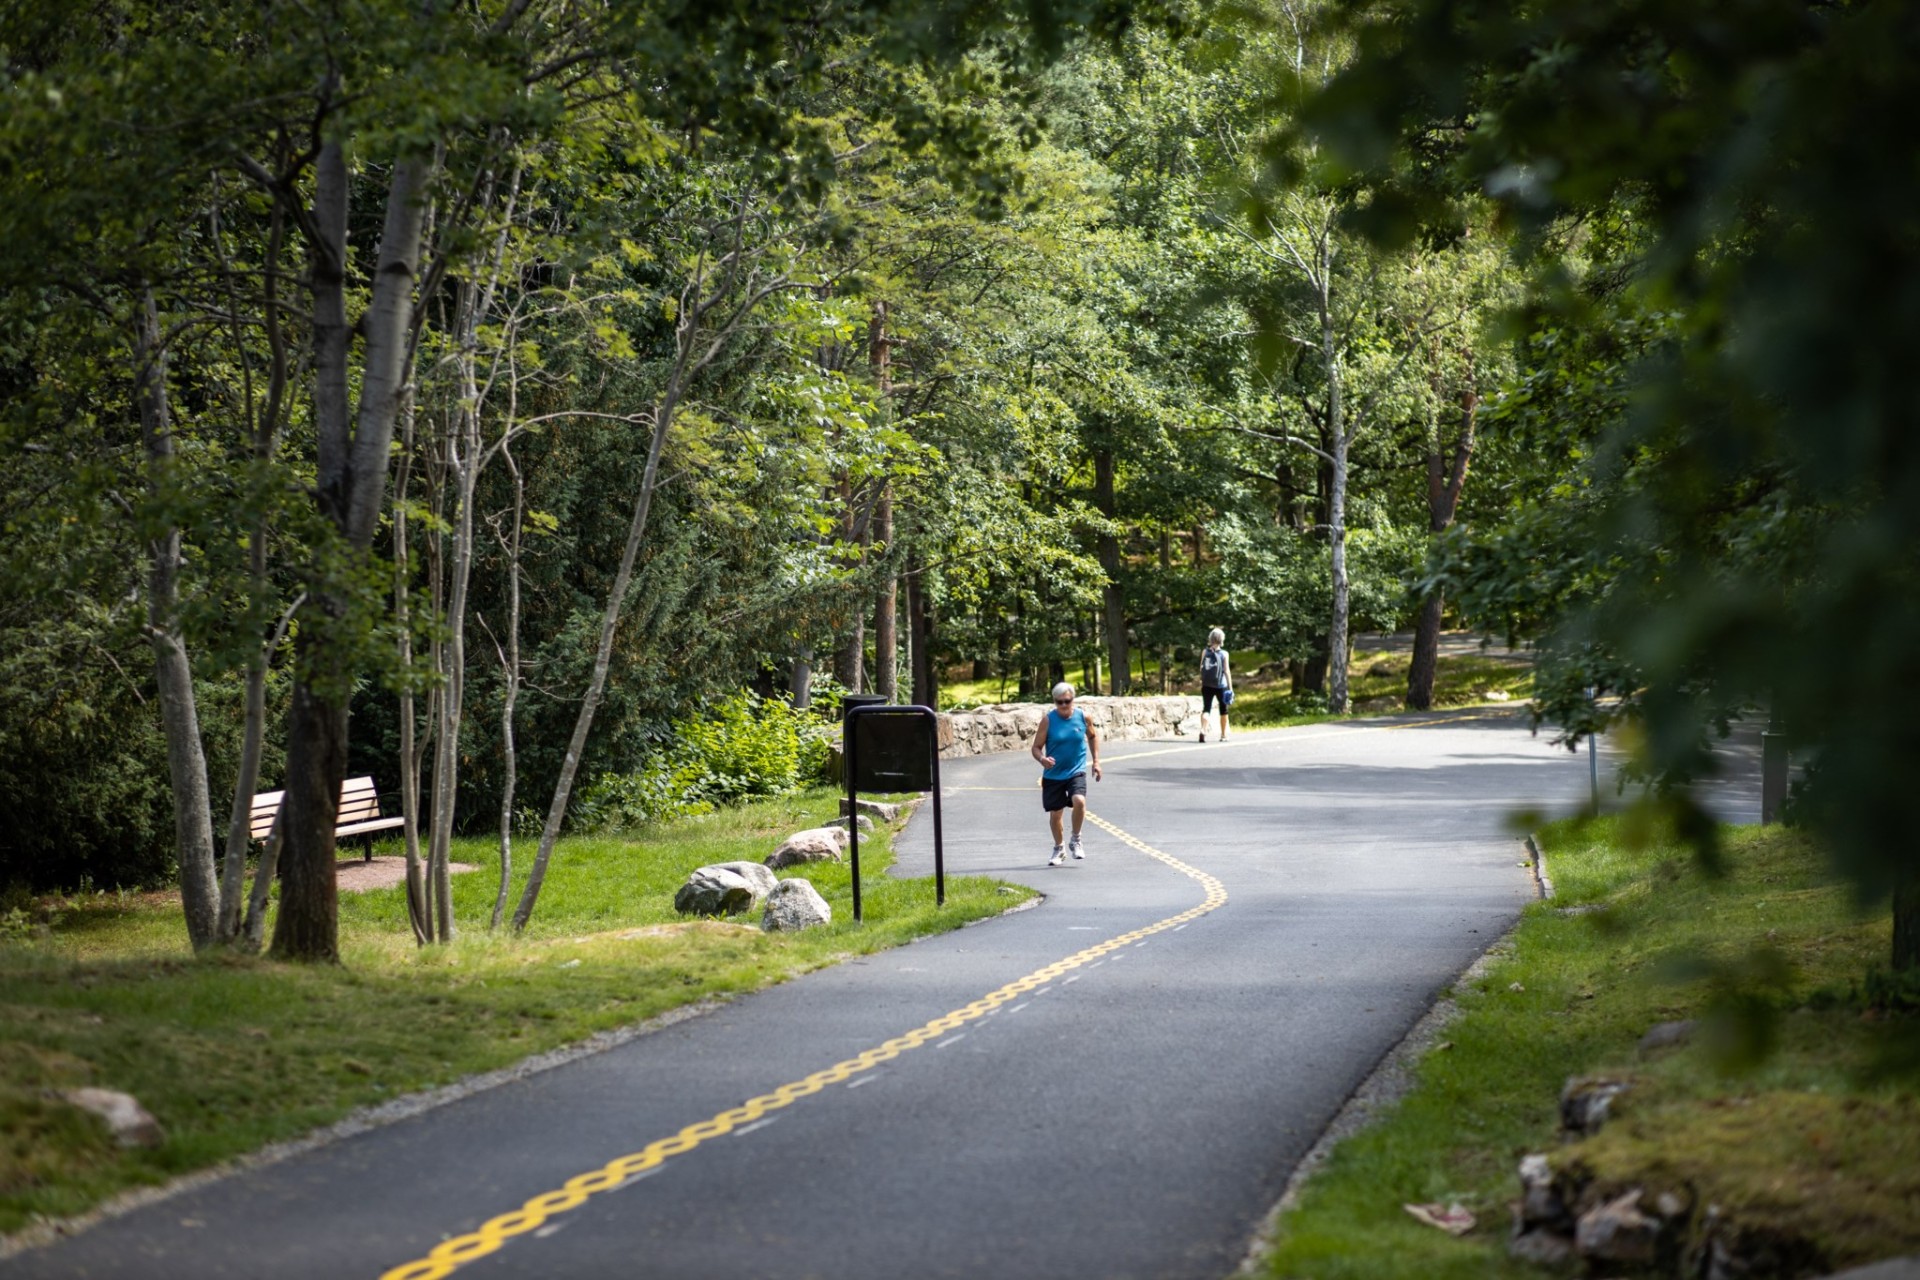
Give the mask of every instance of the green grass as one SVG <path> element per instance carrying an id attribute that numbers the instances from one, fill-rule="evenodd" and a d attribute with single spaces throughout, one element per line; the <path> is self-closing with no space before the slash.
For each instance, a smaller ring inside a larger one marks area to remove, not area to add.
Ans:
<path id="1" fill-rule="evenodd" d="M 1454 993 L 1463 1011 L 1416 1069 L 1416 1088 L 1377 1124 L 1340 1145 L 1280 1224 L 1265 1274 L 1295 1279 L 1539 1276 L 1505 1254 L 1521 1154 L 1548 1152 L 1557 1168 L 1583 1170 L 1601 1188 L 1670 1189 L 1718 1206 L 1731 1224 L 1777 1227 L 1808 1240 L 1834 1269 L 1920 1248 L 1920 1105 L 1914 1097 L 1916 1015 L 1886 1015 L 1863 1002 L 1856 984 L 1887 956 L 1889 923 L 1884 915 L 1858 916 L 1808 840 L 1777 828 L 1731 830 L 1724 878 L 1703 877 L 1686 853 L 1668 844 L 1631 848 L 1614 821 L 1548 828 L 1544 839 L 1559 898 L 1530 907 L 1505 952 L 1480 979 Z M 1562 1146 L 1556 1135 L 1558 1094 L 1569 1076 L 1602 1072 L 1632 1081 L 1614 1120 L 1595 1137 Z M 1478 1214 L 1479 1228 L 1457 1241 L 1405 1215 L 1403 1203 L 1457 1200 Z M 1699 1017 L 1703 1029 L 1680 1048 L 1640 1053 L 1636 1041 L 1653 1023 Z M 1604 904 L 1592 915 L 1561 914 L 1576 904 Z"/>
<path id="2" fill-rule="evenodd" d="M 1293 697 L 1286 668 L 1256 651 L 1234 653 L 1236 699 L 1231 722 L 1240 727 L 1271 727 L 1320 722 L 1331 718 L 1317 699 Z M 1472 706 L 1486 701 L 1489 691 L 1508 695 L 1495 701 L 1523 702 L 1532 695 L 1533 679 L 1531 664 L 1478 655 L 1443 656 L 1437 660 L 1434 707 Z M 1354 714 L 1378 714 L 1404 710 L 1409 660 L 1407 655 L 1356 649 L 1349 670 L 1349 687 Z M 941 688 L 942 708 L 962 709 L 1008 701 L 1020 701 L 1013 683 L 996 678 L 977 681 L 955 681 Z M 1183 669 L 1174 693 L 1198 694 L 1198 674 Z M 1157 693 L 1157 679 L 1143 670 L 1135 672 L 1136 691 Z M 1081 688 L 1087 687 L 1088 673 L 1084 670 L 1067 674 Z M 1025 701 L 1045 702 L 1048 695 L 1036 692 Z"/>
<path id="3" fill-rule="evenodd" d="M 162 895 L 100 895 L 40 904 L 44 924 L 0 946 L 0 1232 L 83 1211 L 116 1192 L 166 1179 L 310 1131 L 360 1107 L 484 1071 L 703 999 L 751 991 L 852 955 L 868 953 L 1002 911 L 1030 893 L 978 877 L 949 878 L 946 908 L 936 908 L 932 881 L 888 878 L 889 838 L 881 829 L 861 841 L 864 923 L 852 923 L 850 867 L 819 863 L 782 873 L 808 877 L 833 907 L 834 924 L 795 935 L 769 935 L 728 923 L 678 923 L 670 898 L 690 869 L 709 862 L 762 858 L 790 830 L 815 825 L 836 812 L 836 793 L 821 789 L 668 825 L 635 838 L 570 838 L 557 849 L 535 918 L 522 939 L 485 932 L 497 881 L 489 841 L 457 841 L 453 856 L 482 867 L 452 880 L 462 934 L 452 945 L 422 950 L 411 944 L 400 889 L 341 895 L 342 966 L 285 966 L 255 957 L 188 955 L 177 903 Z M 169 1136 L 158 1150 L 122 1152 L 99 1123 L 50 1096 L 47 1090 L 85 1083 L 130 1091 L 156 1116 Z M 515 848 L 522 875 L 533 848 L 530 840 Z"/>

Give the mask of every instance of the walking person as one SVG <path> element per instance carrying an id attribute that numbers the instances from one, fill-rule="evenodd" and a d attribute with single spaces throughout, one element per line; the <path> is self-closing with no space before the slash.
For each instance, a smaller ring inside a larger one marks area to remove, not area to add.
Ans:
<path id="1" fill-rule="evenodd" d="M 1229 722 L 1228 712 L 1234 697 L 1229 653 L 1224 647 L 1224 631 L 1216 627 L 1209 632 L 1207 644 L 1201 656 L 1201 691 L 1203 703 L 1200 742 L 1206 742 L 1205 721 L 1215 702 L 1219 702 L 1218 737 L 1221 742 L 1227 741 Z"/>
<path id="2" fill-rule="evenodd" d="M 1099 760 L 1100 738 L 1097 730 L 1075 706 L 1075 689 L 1070 683 L 1062 682 L 1053 687 L 1054 708 L 1044 715 L 1030 749 L 1035 760 L 1043 765 L 1042 796 L 1054 843 L 1049 867 L 1061 866 L 1069 854 L 1077 860 L 1085 857 L 1081 836 L 1086 811 L 1089 769 L 1094 780 L 1102 778 Z M 1064 840 L 1063 819 L 1068 807 L 1072 812 L 1070 841 Z"/>

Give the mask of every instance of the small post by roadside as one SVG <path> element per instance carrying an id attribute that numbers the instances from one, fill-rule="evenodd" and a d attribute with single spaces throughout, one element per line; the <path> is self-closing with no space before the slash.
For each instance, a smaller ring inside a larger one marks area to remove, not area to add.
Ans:
<path id="1" fill-rule="evenodd" d="M 1761 735 L 1762 749 L 1762 789 L 1760 821 L 1764 826 L 1781 820 L 1787 796 L 1790 762 L 1787 738 L 1783 731 L 1776 712 L 1770 710 L 1768 725 Z"/>
<path id="2" fill-rule="evenodd" d="M 1600 799 L 1598 781 L 1597 751 L 1597 732 L 1589 732 L 1588 737 L 1588 751 L 1590 770 L 1590 788 L 1591 806 L 1597 815 L 1600 805 Z M 1596 688 L 1590 685 L 1587 690 L 1590 705 L 1596 704 Z"/>

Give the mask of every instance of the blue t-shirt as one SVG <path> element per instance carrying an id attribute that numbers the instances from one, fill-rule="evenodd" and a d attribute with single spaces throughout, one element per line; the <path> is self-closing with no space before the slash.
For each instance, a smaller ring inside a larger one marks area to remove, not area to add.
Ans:
<path id="1" fill-rule="evenodd" d="M 1044 777 L 1057 780 L 1069 779 L 1088 770 L 1088 725 L 1083 713 L 1076 707 L 1064 720 L 1055 708 L 1046 712 L 1047 734 L 1046 754 L 1054 758 L 1054 765 L 1044 770 Z"/>

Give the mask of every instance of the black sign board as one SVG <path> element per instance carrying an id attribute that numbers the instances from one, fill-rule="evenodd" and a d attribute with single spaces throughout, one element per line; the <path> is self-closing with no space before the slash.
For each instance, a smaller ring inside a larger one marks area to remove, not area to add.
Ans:
<path id="1" fill-rule="evenodd" d="M 858 822 L 850 816 L 857 814 L 859 790 L 890 792 L 931 792 L 936 903 L 944 906 L 944 866 L 938 755 L 938 718 L 934 712 L 923 706 L 871 705 L 851 705 L 845 713 L 846 772 L 854 920 L 862 919 Z"/>
<path id="2" fill-rule="evenodd" d="M 922 713 L 904 708 L 894 715 L 882 710 L 864 710 L 848 718 L 853 742 L 848 758 L 853 770 L 853 788 L 873 792 L 926 792 L 934 789 L 933 762 L 937 750 L 935 721 Z"/>

